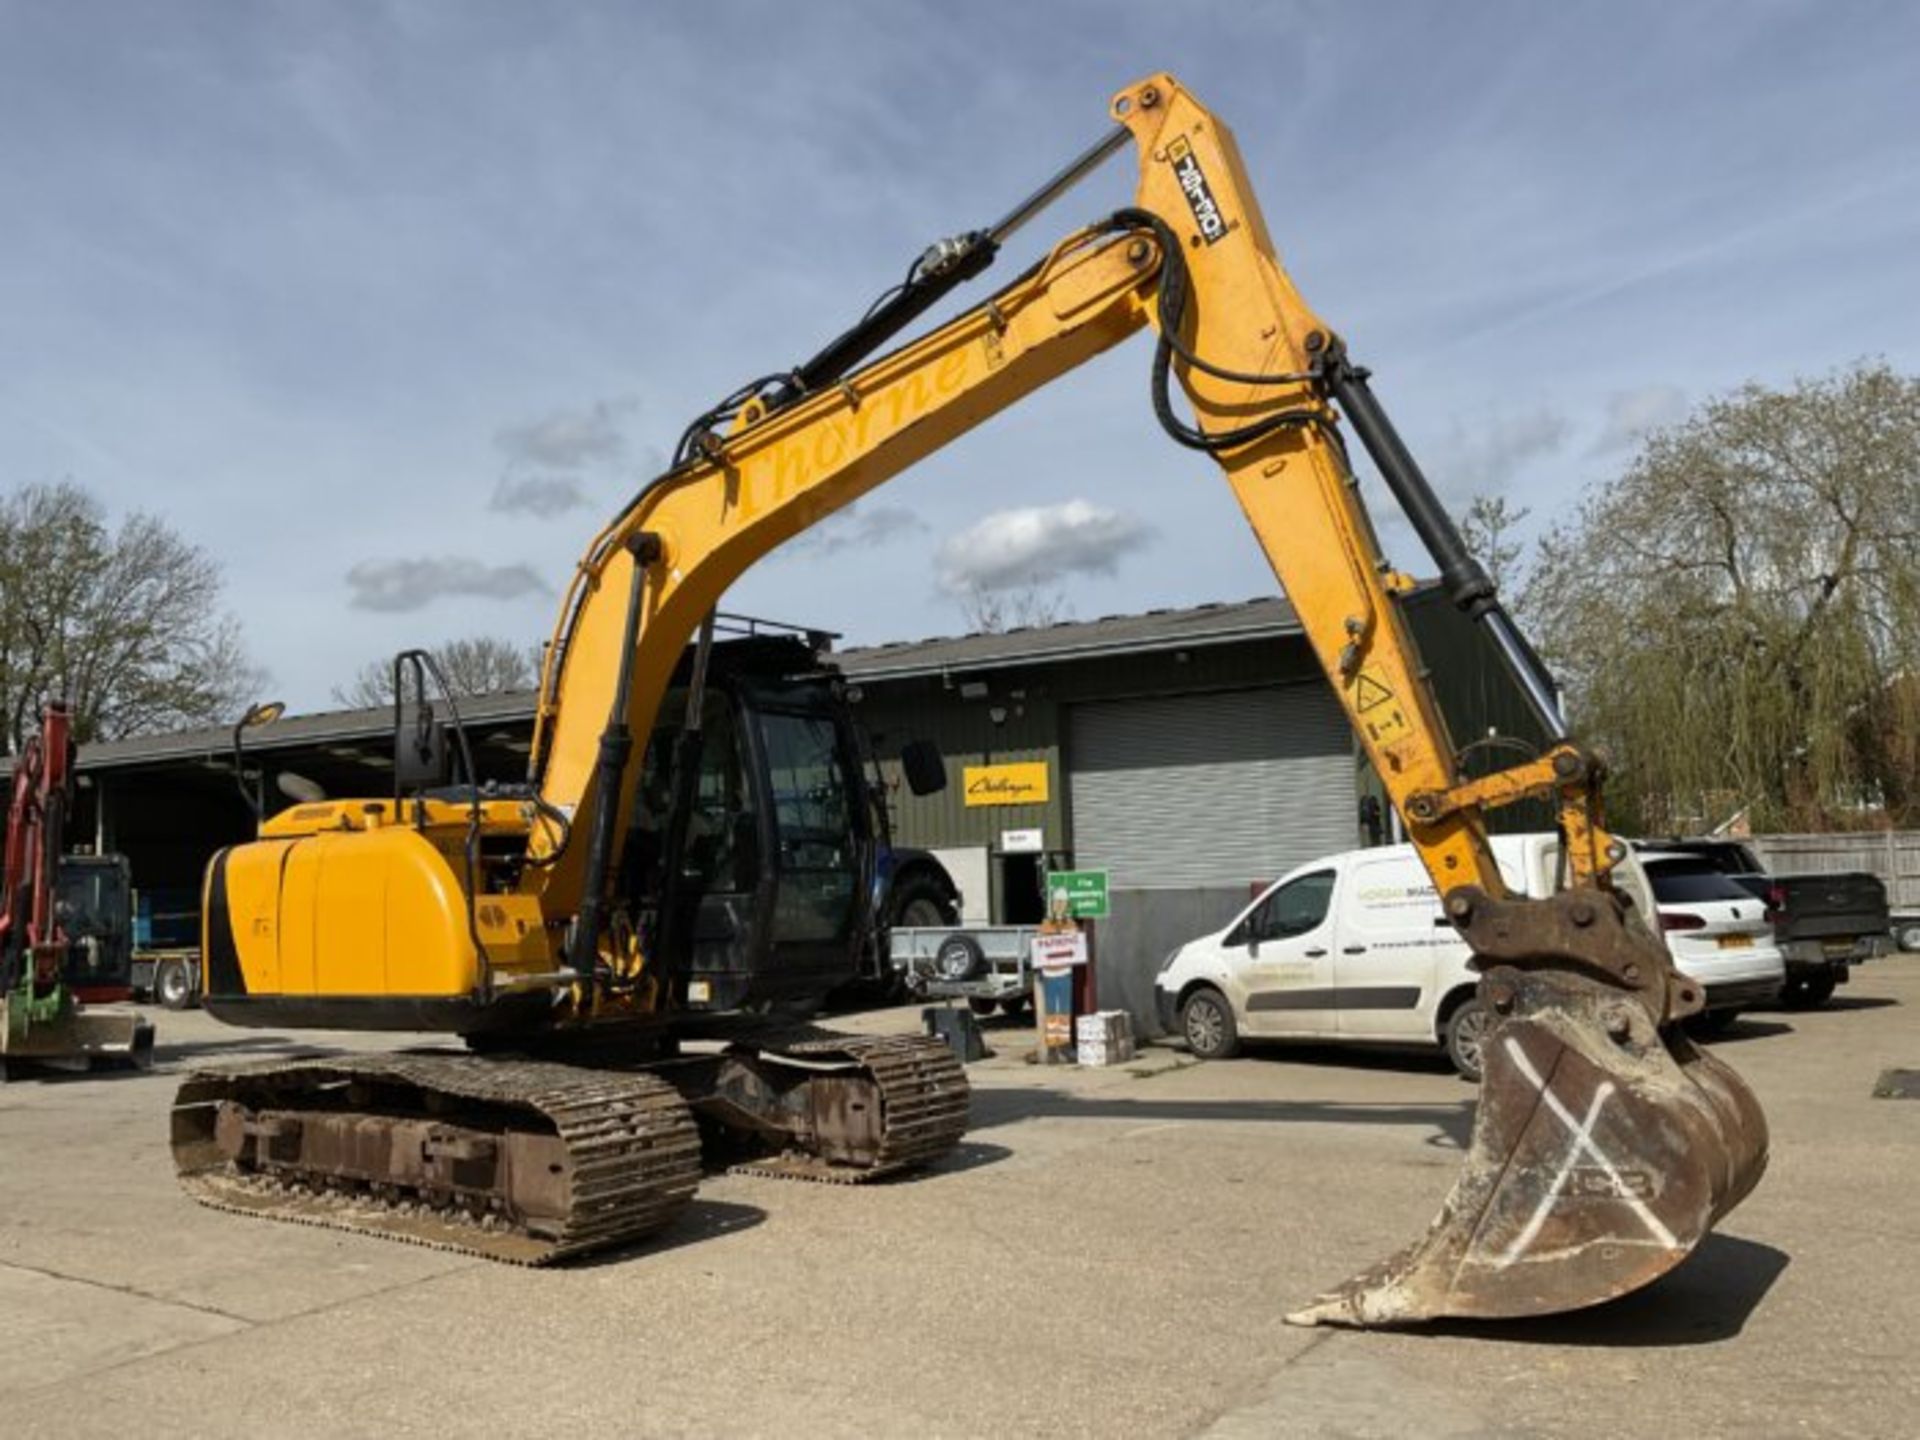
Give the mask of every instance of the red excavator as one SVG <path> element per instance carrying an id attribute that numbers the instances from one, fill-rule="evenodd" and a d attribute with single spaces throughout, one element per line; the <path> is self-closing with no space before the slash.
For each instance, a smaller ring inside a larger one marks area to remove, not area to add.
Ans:
<path id="1" fill-rule="evenodd" d="M 58 902 L 58 880 L 67 812 L 70 808 L 75 749 L 68 706 L 53 700 L 44 706 L 40 732 L 29 739 L 13 763 L 0 896 L 0 1081 L 31 1068 L 85 1071 L 97 1061 L 129 1061 L 143 1068 L 151 1061 L 153 1026 L 133 1013 L 87 1010 L 87 1003 L 129 999 L 125 986 L 78 986 L 71 980 L 71 949 Z"/>

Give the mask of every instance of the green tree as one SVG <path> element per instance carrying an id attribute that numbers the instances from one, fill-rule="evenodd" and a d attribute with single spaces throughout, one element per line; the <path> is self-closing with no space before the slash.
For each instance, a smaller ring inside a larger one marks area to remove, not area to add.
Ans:
<path id="1" fill-rule="evenodd" d="M 429 649 L 457 697 L 535 688 L 540 677 L 541 646 L 528 646 L 490 635 L 448 640 Z M 347 683 L 331 687 L 335 702 L 350 708 L 374 708 L 393 704 L 392 658 L 368 661 Z"/>
<path id="2" fill-rule="evenodd" d="M 1566 685 L 1583 733 L 1612 750 L 1625 822 L 1656 831 L 1686 827 L 1748 805 L 1757 828 L 1830 828 L 1884 811 L 1902 825 L 1916 820 L 1920 652 L 1920 381 L 1864 361 L 1842 373 L 1776 390 L 1754 384 L 1701 406 L 1685 423 L 1650 437 L 1623 476 L 1592 489 L 1573 518 L 1542 539 L 1521 604 L 1538 642 Z"/>
<path id="3" fill-rule="evenodd" d="M 43 699 L 65 695 L 73 710 L 75 735 L 82 740 L 108 739 L 228 719 L 257 689 L 261 673 L 248 663 L 235 620 L 220 608 L 223 579 L 217 562 L 150 514 L 134 513 L 112 528 L 101 503 L 72 482 L 25 487 L 0 498 L 0 735 L 13 753 L 35 727 Z"/>

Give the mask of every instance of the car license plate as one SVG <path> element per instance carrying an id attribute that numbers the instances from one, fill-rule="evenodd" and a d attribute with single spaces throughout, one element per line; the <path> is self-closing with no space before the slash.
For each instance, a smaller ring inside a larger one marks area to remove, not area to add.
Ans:
<path id="1" fill-rule="evenodd" d="M 1848 958 L 1854 953 L 1854 944 L 1851 940 L 1825 941 L 1823 948 L 1825 955 L 1831 958 Z"/>
<path id="2" fill-rule="evenodd" d="M 1728 934 L 1717 937 L 1718 948 L 1725 949 L 1750 948 L 1754 943 L 1752 935 L 1742 934 Z"/>

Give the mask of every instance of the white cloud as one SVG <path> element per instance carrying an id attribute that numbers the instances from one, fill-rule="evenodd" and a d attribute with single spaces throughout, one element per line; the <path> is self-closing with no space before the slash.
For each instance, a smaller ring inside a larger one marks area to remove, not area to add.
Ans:
<path id="1" fill-rule="evenodd" d="M 936 574 L 940 588 L 950 594 L 1012 589 L 1073 574 L 1113 574 L 1121 557 L 1148 544 L 1154 536 L 1151 527 L 1137 517 L 1081 498 L 1050 506 L 1013 508 L 991 513 L 941 544 L 936 559 Z"/>
<path id="2" fill-rule="evenodd" d="M 594 462 L 613 462 L 625 453 L 625 440 L 619 426 L 622 418 L 638 408 L 633 399 L 598 400 L 583 410 L 559 410 L 533 422 L 504 428 L 495 436 L 495 443 L 508 457 L 510 464 L 525 464 L 560 470 L 579 470 Z"/>
<path id="3" fill-rule="evenodd" d="M 1443 445 L 1436 473 L 1439 484 L 1455 496 L 1503 493 L 1528 465 L 1561 449 L 1571 428 L 1565 417 L 1545 408 L 1524 415 L 1495 417 L 1469 431 L 1457 422 Z"/>
<path id="4" fill-rule="evenodd" d="M 851 549 L 880 545 L 897 537 L 924 531 L 929 527 L 914 511 L 902 505 L 869 507 L 856 504 L 848 506 L 793 540 L 778 553 L 784 556 L 798 555 L 829 556 Z"/>
<path id="5" fill-rule="evenodd" d="M 524 564 L 490 566 L 474 559 L 453 557 L 360 561 L 347 572 L 346 581 L 353 592 L 349 604 L 356 609 L 386 612 L 415 611 L 445 597 L 458 596 L 503 600 L 545 592 L 548 588 L 531 567 Z"/>
<path id="6" fill-rule="evenodd" d="M 1615 391 L 1607 397 L 1605 427 L 1590 452 L 1597 456 L 1631 448 L 1650 432 L 1677 424 L 1685 418 L 1688 408 L 1686 391 L 1677 386 L 1666 384 L 1652 384 L 1624 391 Z"/>
<path id="7" fill-rule="evenodd" d="M 570 476 L 518 476 L 504 475 L 497 483 L 488 507 L 495 512 L 530 514 L 539 518 L 550 518 L 578 508 L 588 503 L 588 497 L 578 480 Z"/>

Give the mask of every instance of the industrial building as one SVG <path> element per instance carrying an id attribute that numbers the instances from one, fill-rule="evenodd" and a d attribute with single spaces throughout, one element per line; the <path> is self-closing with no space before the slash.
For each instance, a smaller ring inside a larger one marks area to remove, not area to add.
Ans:
<path id="1" fill-rule="evenodd" d="M 1323 854 L 1391 838 L 1391 823 L 1346 722 L 1285 600 L 1268 598 L 832 652 L 893 793 L 897 840 L 936 851 L 961 886 L 968 921 L 1020 922 L 1040 918 L 1043 873 L 1055 867 L 1108 870 L 1114 910 L 1095 935 L 1103 1005 L 1123 1005 L 1150 1022 L 1152 973 L 1171 946 L 1223 923 L 1256 886 Z M 253 819 L 236 780 L 231 731 L 212 728 L 83 746 L 75 836 L 129 856 L 136 888 L 173 897 L 169 910 L 190 909 L 206 859 L 220 846 L 248 837 Z M 291 716 L 246 733 L 246 766 L 272 806 L 284 803 L 277 778 L 296 774 L 335 794 L 384 794 L 391 786 L 392 712 L 378 709 Z M 1429 586 L 1411 595 L 1406 609 L 1458 745 L 1494 732 L 1529 742 L 1532 722 L 1490 646 Z M 460 708 L 482 775 L 511 780 L 524 773 L 535 700 L 526 691 L 465 699 Z M 937 796 L 912 797 L 891 758 L 912 738 L 933 740 L 946 756 L 951 783 Z"/>

